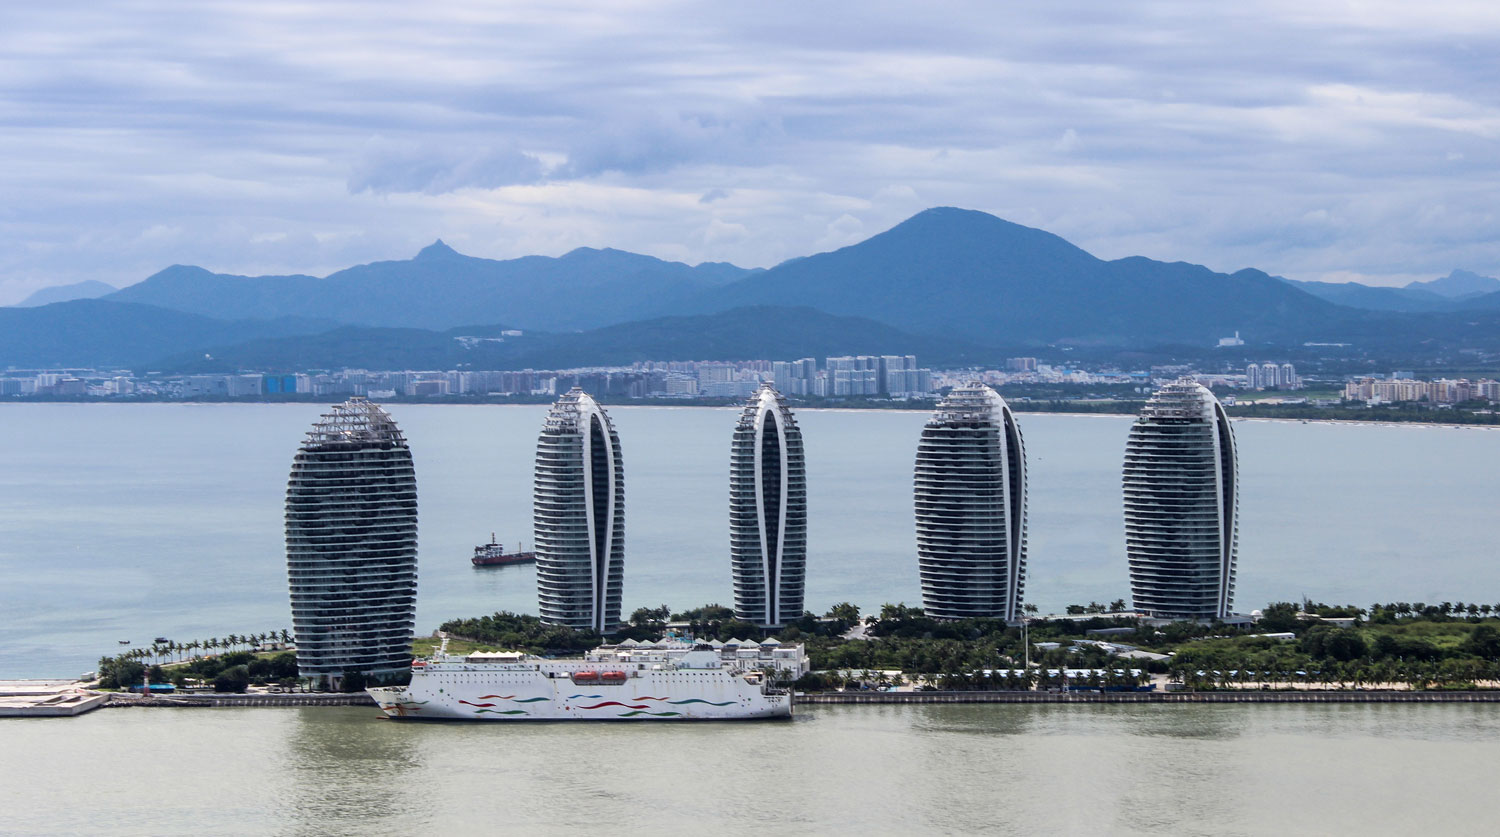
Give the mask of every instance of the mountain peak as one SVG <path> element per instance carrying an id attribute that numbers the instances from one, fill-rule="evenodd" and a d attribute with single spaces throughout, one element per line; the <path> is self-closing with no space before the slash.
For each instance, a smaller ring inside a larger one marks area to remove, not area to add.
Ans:
<path id="1" fill-rule="evenodd" d="M 1406 289 L 1426 291 L 1450 298 L 1460 298 L 1494 292 L 1500 289 L 1500 280 L 1456 268 L 1448 276 L 1428 281 L 1414 281 L 1405 286 Z"/>
<path id="2" fill-rule="evenodd" d="M 420 250 L 416 257 L 417 260 L 448 258 L 457 257 L 461 255 L 439 238 L 432 244 Z"/>
<path id="3" fill-rule="evenodd" d="M 83 299 L 92 299 L 117 291 L 114 286 L 95 280 L 87 280 L 77 283 L 43 288 L 35 292 L 14 307 L 36 307 L 52 303 Z"/>

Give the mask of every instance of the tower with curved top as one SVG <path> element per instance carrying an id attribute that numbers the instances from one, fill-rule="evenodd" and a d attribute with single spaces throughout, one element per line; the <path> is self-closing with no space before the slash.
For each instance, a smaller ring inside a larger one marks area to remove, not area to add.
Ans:
<path id="1" fill-rule="evenodd" d="M 1001 397 L 987 385 L 975 382 L 955 388 L 940 404 L 922 431 L 915 464 L 915 514 L 920 577 L 926 614 L 943 620 L 982 617 L 1016 620 L 1021 614 L 1026 570 L 1027 522 L 1026 460 L 1023 440 L 1012 411 Z"/>
<path id="2" fill-rule="evenodd" d="M 1229 617 L 1233 601 L 1237 556 L 1237 451 L 1229 417 L 1212 392 L 1191 378 L 1181 378 L 1162 387 L 1150 398 L 1130 430 L 1124 464 L 1123 485 L 1127 554 L 1134 607 L 1140 612 L 1163 618 L 1208 619 Z"/>
<path id="3" fill-rule="evenodd" d="M 353 398 L 323 415 L 313 426 L 294 458 L 286 494 L 285 533 L 289 585 L 299 673 L 337 688 L 348 674 L 378 675 L 406 670 L 410 665 L 417 585 L 417 491 L 412 457 L 403 434 L 385 410 L 361 398 Z"/>
<path id="4" fill-rule="evenodd" d="M 576 386 L 554 403 L 538 440 L 534 476 L 534 530 L 539 608 L 543 622 L 609 634 L 619 628 L 621 617 L 624 562 L 624 481 L 619 439 L 607 414 L 592 397 Z"/>
<path id="5" fill-rule="evenodd" d="M 731 450 L 730 481 L 730 519 L 731 557 L 736 617 L 767 628 L 780 628 L 803 615 L 807 535 L 807 497 L 804 454 L 801 432 L 783 397 L 769 383 L 765 383 L 751 396 L 735 428 Z"/>

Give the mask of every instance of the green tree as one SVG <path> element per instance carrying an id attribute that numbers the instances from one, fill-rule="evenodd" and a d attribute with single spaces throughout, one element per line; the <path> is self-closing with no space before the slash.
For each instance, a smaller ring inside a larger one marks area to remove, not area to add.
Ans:
<path id="1" fill-rule="evenodd" d="M 1486 623 L 1476 625 L 1460 646 L 1460 651 L 1492 662 L 1500 660 L 1500 633 L 1493 625 Z"/>
<path id="2" fill-rule="evenodd" d="M 226 669 L 219 673 L 213 680 L 213 687 L 215 692 L 226 693 L 244 693 L 250 684 L 250 677 L 247 666 L 238 665 Z"/>

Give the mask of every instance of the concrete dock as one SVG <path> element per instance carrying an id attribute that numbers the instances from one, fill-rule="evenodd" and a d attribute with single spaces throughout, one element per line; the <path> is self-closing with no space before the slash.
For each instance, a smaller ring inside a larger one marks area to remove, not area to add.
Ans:
<path id="1" fill-rule="evenodd" d="M 1415 691 L 1327 690 L 1127 692 L 949 691 L 877 692 L 833 692 L 798 695 L 794 701 L 799 705 L 836 704 L 949 704 L 984 703 L 1041 704 L 1246 703 L 1500 703 L 1500 691 Z"/>
<path id="2" fill-rule="evenodd" d="M 81 689 L 78 682 L 69 680 L 0 680 L 0 717 L 68 717 L 78 715 L 98 708 L 108 701 L 110 695 Z"/>

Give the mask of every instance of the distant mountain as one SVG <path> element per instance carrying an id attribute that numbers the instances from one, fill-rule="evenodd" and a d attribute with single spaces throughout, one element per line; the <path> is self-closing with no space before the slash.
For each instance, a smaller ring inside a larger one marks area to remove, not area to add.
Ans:
<path id="1" fill-rule="evenodd" d="M 1124 346 L 1165 342 L 1207 345 L 1237 330 L 1249 341 L 1288 339 L 1339 317 L 1341 309 L 1254 269 L 1225 275 L 1194 264 L 1157 262 L 1140 256 L 1105 262 L 1052 234 L 970 210 L 939 208 L 928 210 L 859 244 L 793 261 L 705 293 L 684 306 L 686 311 L 705 312 L 747 305 L 796 303 L 831 312 L 865 317 L 916 333 L 947 334 L 982 344 L 1064 343 Z"/>
<path id="2" fill-rule="evenodd" d="M 314 335 L 259 339 L 212 348 L 209 359 L 198 353 L 177 355 L 155 362 L 152 367 L 172 371 L 219 372 L 247 369 L 278 371 L 350 367 L 390 369 L 547 369 L 626 364 L 640 360 L 732 360 L 762 358 L 824 357 L 833 353 L 917 354 L 923 364 L 958 365 L 992 360 L 994 353 L 954 339 L 915 336 L 873 321 L 850 317 L 837 317 L 807 308 L 752 307 L 706 315 L 653 319 L 569 334 L 527 332 L 523 336 L 498 339 L 503 326 L 465 326 L 441 332 L 413 329 L 345 327 Z"/>
<path id="3" fill-rule="evenodd" d="M 757 272 L 722 263 L 706 263 L 695 267 L 617 250 L 580 248 L 557 258 L 536 256 L 500 261 L 464 256 L 439 240 L 410 260 L 378 262 L 345 269 L 321 279 L 303 275 L 248 277 L 212 273 L 200 267 L 175 265 L 108 297 L 112 300 L 144 303 L 206 316 L 266 319 L 294 315 L 329 319 L 353 325 L 444 329 L 470 322 L 508 322 L 522 328 L 560 331 L 591 328 L 657 314 L 661 307 Z"/>
<path id="4" fill-rule="evenodd" d="M 1482 276 L 1465 270 L 1453 270 L 1448 276 L 1433 280 L 1410 282 L 1404 289 L 1428 292 L 1451 299 L 1463 299 L 1491 293 L 1500 292 L 1500 279 Z"/>
<path id="5" fill-rule="evenodd" d="M 145 305 L 97 300 L 74 300 L 33 308 L 0 308 L 0 367 L 35 368 L 83 367 L 87 366 L 141 368 L 151 360 L 169 355 L 200 354 L 214 346 L 264 337 L 277 337 L 328 330 L 334 323 L 287 317 L 270 321 L 225 321 Z"/>
<path id="6" fill-rule="evenodd" d="M 1334 304 L 1375 311 L 1424 312 L 1456 311 L 1460 309 L 1461 303 L 1453 299 L 1409 285 L 1403 288 L 1370 286 L 1355 282 L 1337 283 L 1292 280 L 1286 279 L 1288 283 L 1304 291 Z"/>
<path id="7" fill-rule="evenodd" d="M 106 283 L 94 280 L 86 280 L 81 282 L 65 285 L 44 288 L 35 292 L 13 307 L 36 307 L 53 303 L 69 301 L 77 299 L 91 299 L 115 292 L 117 288 Z"/>
<path id="8" fill-rule="evenodd" d="M 75 311 L 68 322 L 48 306 L 7 313 L 39 312 L 0 337 L 0 364 L 135 362 L 169 357 L 186 366 L 211 346 L 218 365 L 287 368 L 373 366 L 503 368 L 625 363 L 638 359 L 786 358 L 849 352 L 917 352 L 927 362 L 978 356 L 986 360 L 1051 344 L 1099 355 L 1112 351 L 1195 352 L 1237 331 L 1250 347 L 1295 347 L 1304 342 L 1341 342 L 1406 358 L 1500 345 L 1500 292 L 1449 298 L 1422 287 L 1386 288 L 1291 282 L 1250 268 L 1226 275 L 1199 265 L 1134 257 L 1103 261 L 1053 234 L 971 210 L 937 207 L 857 244 L 754 271 L 716 262 L 692 266 L 616 250 L 579 249 L 557 258 L 531 256 L 502 262 L 465 256 L 438 241 L 409 260 L 364 264 L 320 278 L 305 275 L 242 277 L 177 265 L 98 301 L 102 305 L 150 305 L 140 316 L 160 329 L 133 327 L 123 308 L 98 308 L 93 326 Z M 509 324 L 527 333 L 521 341 L 458 343 L 454 329 L 474 322 Z M 1439 287 L 1456 293 L 1495 281 L 1455 271 Z M 200 319 L 166 322 L 163 309 L 236 323 L 213 327 Z"/>

